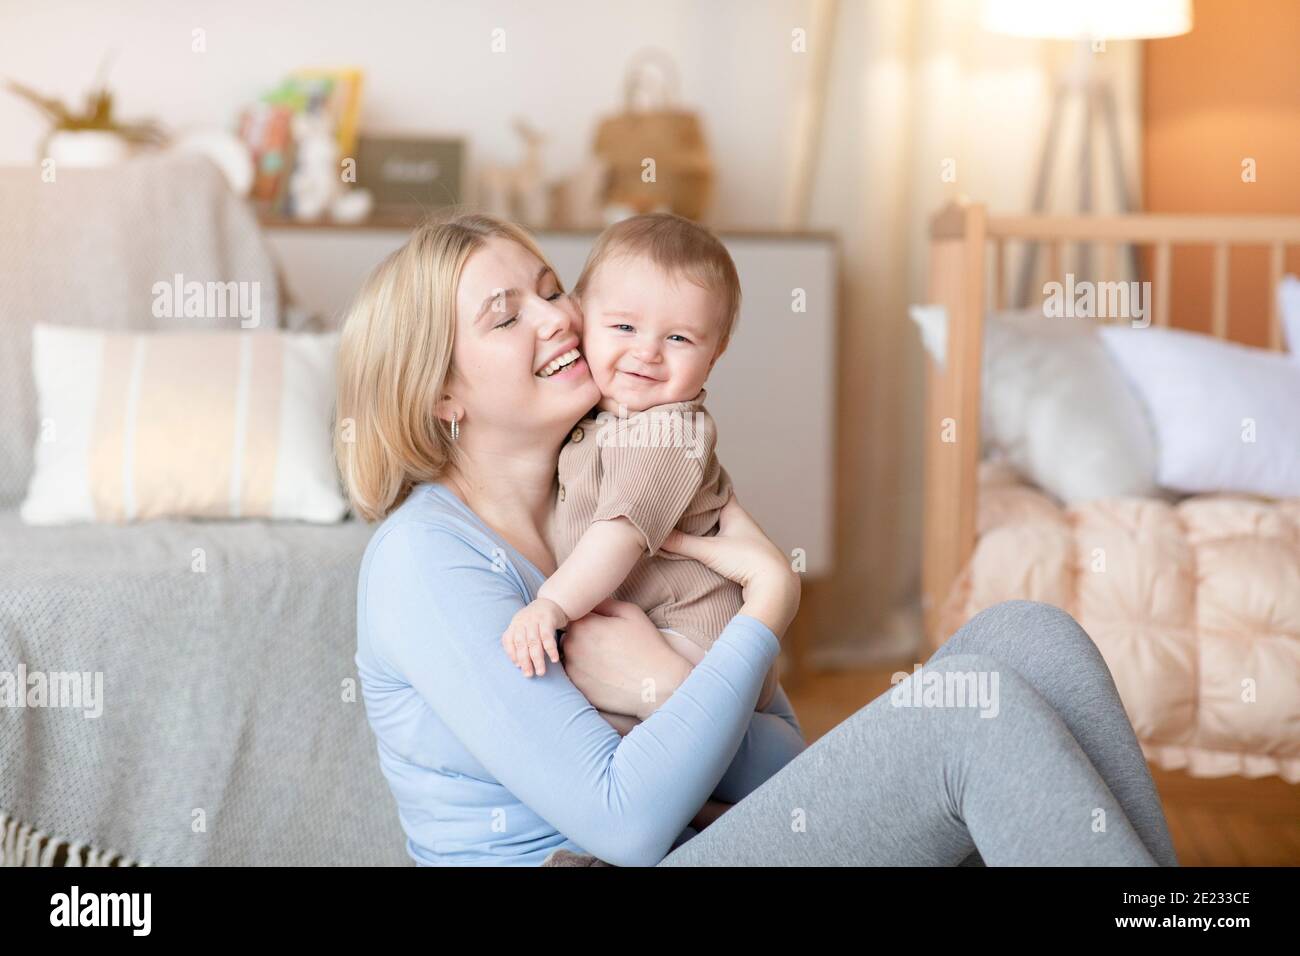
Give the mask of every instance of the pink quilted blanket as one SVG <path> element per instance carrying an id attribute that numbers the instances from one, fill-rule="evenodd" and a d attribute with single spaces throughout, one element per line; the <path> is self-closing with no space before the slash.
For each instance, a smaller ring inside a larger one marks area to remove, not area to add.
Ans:
<path id="1" fill-rule="evenodd" d="M 1007 599 L 1039 600 L 1067 609 L 1091 635 L 1106 660 L 1147 757 L 1157 765 L 1203 777 L 1279 775 L 1290 783 L 1300 782 L 1300 499 L 1274 501 L 1238 496 L 1194 496 L 1176 503 L 1155 499 L 1105 499 L 1065 508 L 997 464 L 982 466 L 977 547 L 941 611 L 941 634 L 949 634 L 981 609 Z"/>

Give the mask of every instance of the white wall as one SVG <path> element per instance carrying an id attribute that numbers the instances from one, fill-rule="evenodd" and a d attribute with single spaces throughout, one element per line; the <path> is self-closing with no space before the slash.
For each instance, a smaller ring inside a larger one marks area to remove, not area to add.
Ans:
<path id="1" fill-rule="evenodd" d="M 653 0 L 548 0 L 544 3 L 503 0 L 355 0 L 186 2 L 182 0 L 0 1 L 0 73 L 50 94 L 81 99 L 107 50 L 117 50 L 110 78 L 120 116 L 155 118 L 175 128 L 201 125 L 233 128 L 238 110 L 296 67 L 354 65 L 366 70 L 363 129 L 461 135 L 469 140 L 472 160 L 513 161 L 519 144 L 509 122 L 519 114 L 547 132 L 547 174 L 564 173 L 588 154 L 597 117 L 620 108 L 625 63 L 646 45 L 665 48 L 680 64 L 683 102 L 702 113 L 719 172 L 714 220 L 728 227 L 770 227 L 777 218 L 789 155 L 788 130 L 796 94 L 808 60 L 790 52 L 790 30 L 803 22 L 806 0 Z M 0 163 L 31 162 L 44 126 L 35 111 L 6 92 L 0 94 Z M 491 53 L 492 30 L 505 30 L 506 52 Z M 205 30 L 206 53 L 191 52 L 193 29 Z"/>

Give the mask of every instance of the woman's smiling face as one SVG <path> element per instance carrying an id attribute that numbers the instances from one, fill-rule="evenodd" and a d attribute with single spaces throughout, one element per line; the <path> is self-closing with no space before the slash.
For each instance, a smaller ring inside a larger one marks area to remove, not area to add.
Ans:
<path id="1" fill-rule="evenodd" d="M 463 410 L 466 432 L 473 427 L 480 436 L 494 431 L 508 437 L 513 431 L 524 444 L 541 436 L 557 438 L 600 400 L 600 394 L 580 353 L 582 314 L 576 302 L 562 291 L 558 278 L 543 261 L 523 246 L 503 237 L 491 237 L 464 262 L 457 291 L 457 324 L 448 392 Z"/>

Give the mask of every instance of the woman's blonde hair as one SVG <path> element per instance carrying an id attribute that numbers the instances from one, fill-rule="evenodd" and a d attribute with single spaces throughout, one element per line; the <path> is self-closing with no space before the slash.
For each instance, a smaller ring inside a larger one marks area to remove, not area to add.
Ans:
<path id="1" fill-rule="evenodd" d="M 462 212 L 430 220 L 416 228 L 406 243 L 375 267 L 355 298 L 342 328 L 337 369 L 338 384 L 334 438 L 335 456 L 352 509 L 367 521 L 380 521 L 402 502 L 416 484 L 439 479 L 457 456 L 448 424 L 435 413 L 450 373 L 456 321 L 456 294 L 464 262 L 492 236 L 513 240 L 550 265 L 532 237 L 518 226 L 485 214 Z"/>

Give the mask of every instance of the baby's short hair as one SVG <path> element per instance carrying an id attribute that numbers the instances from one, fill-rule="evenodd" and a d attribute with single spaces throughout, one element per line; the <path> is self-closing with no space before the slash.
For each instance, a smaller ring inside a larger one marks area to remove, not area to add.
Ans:
<path id="1" fill-rule="evenodd" d="M 574 296 L 580 299 L 600 266 L 608 259 L 622 255 L 645 255 L 656 265 L 670 275 L 682 275 L 721 300 L 721 336 L 719 340 L 719 352 L 725 349 L 737 323 L 741 304 L 741 288 L 734 262 L 723 244 L 708 229 L 689 219 L 670 213 L 648 213 L 624 219 L 606 228 L 598 238 L 573 289 Z"/>

